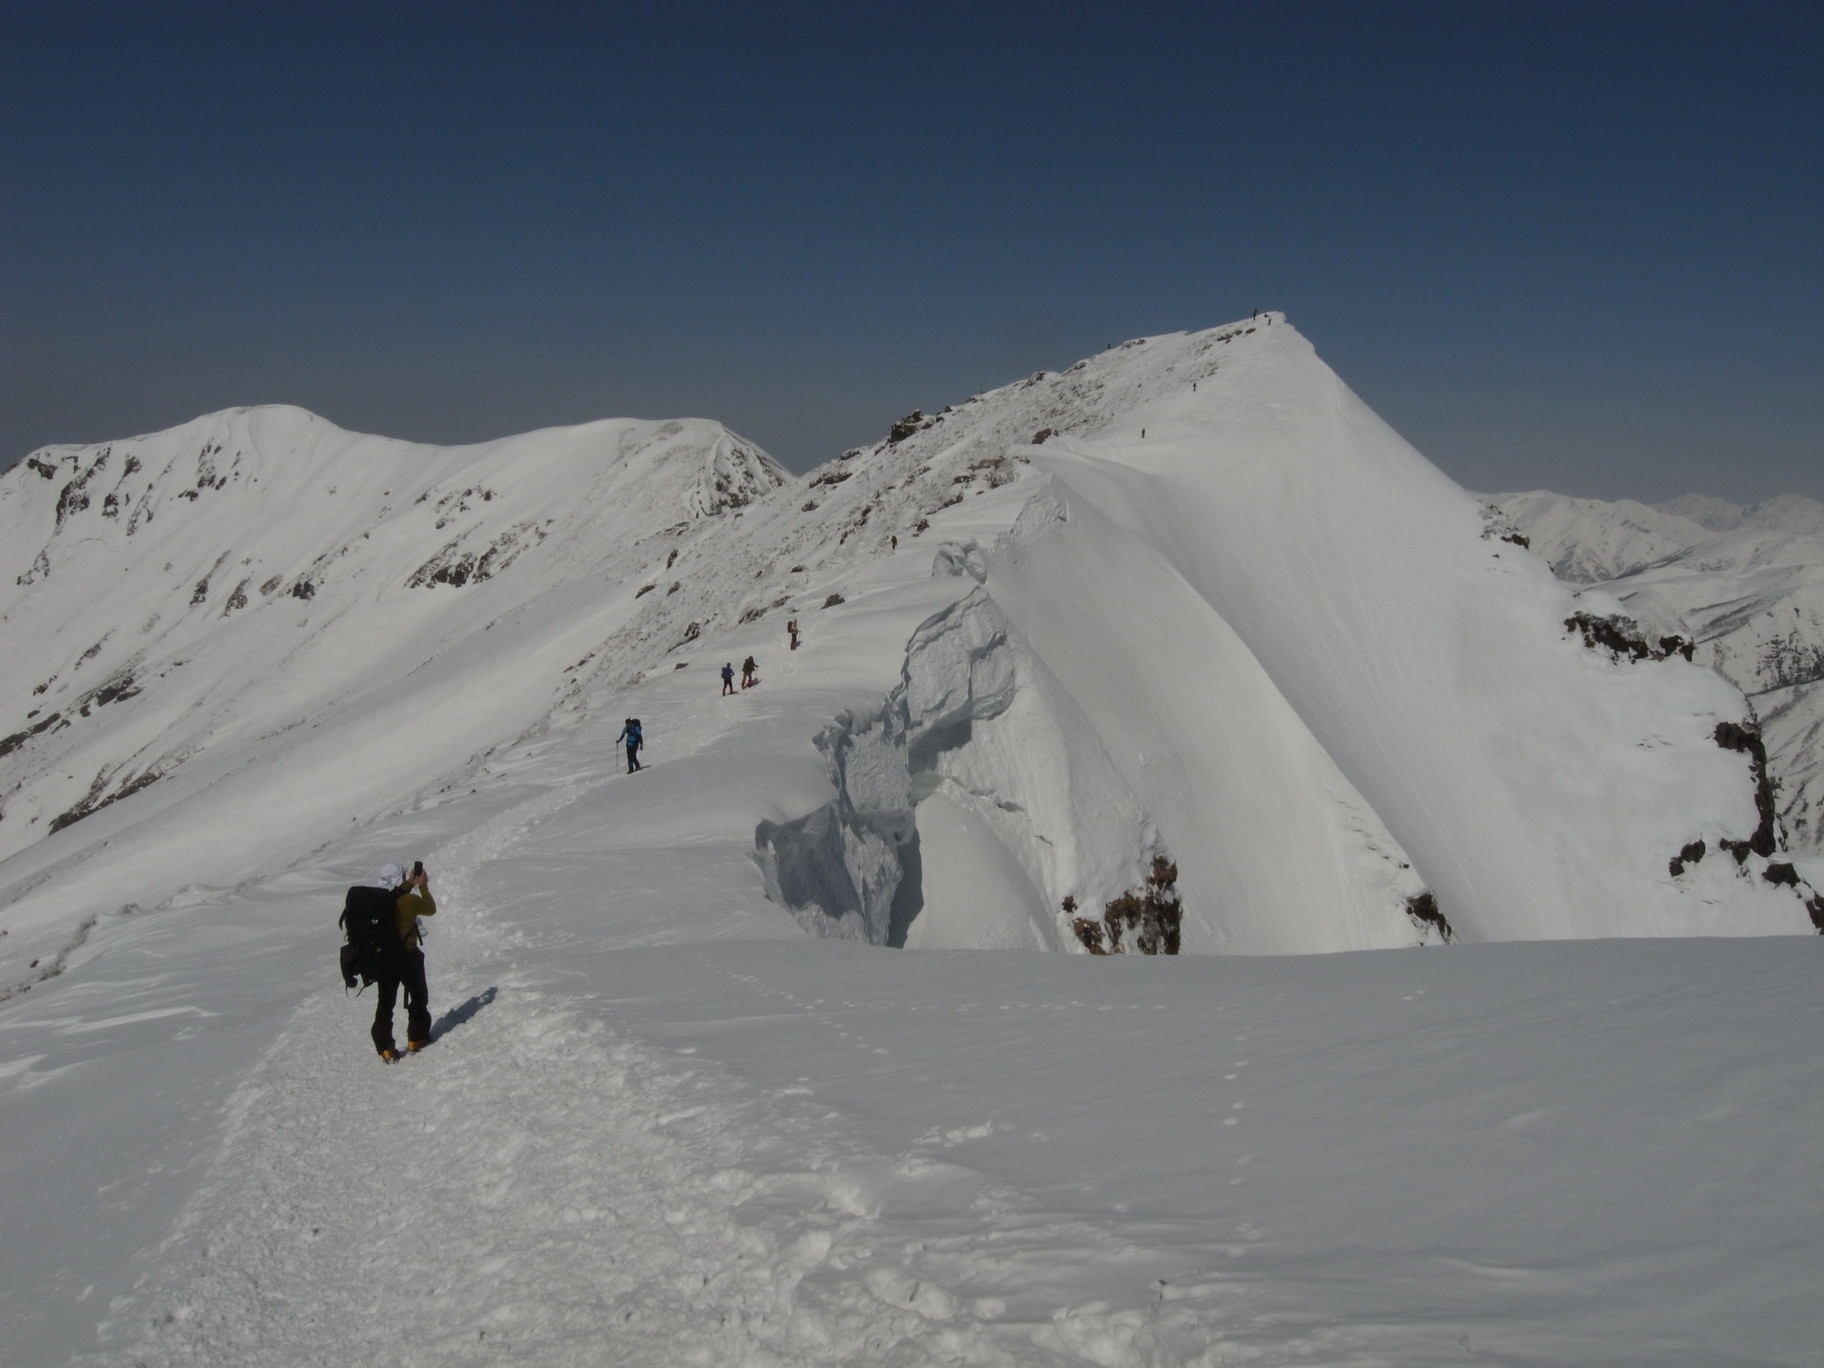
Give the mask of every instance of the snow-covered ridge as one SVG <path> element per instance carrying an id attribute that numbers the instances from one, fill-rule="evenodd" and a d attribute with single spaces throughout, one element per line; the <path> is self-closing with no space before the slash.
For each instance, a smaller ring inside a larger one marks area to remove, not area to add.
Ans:
<path id="1" fill-rule="evenodd" d="M 1041 443 L 1006 446 L 1003 458 L 1049 475 L 1010 533 L 939 559 L 939 573 L 969 566 L 971 603 L 921 627 L 893 695 L 824 736 L 836 799 L 819 813 L 757 833 L 774 892 L 822 930 L 913 944 L 1063 944 L 1063 900 L 1093 909 L 1163 849 L 1180 862 L 1187 949 L 1277 951 L 1413 944 L 1435 929 L 1413 900 L 1430 892 L 1447 928 L 1468 938 L 1805 930 L 1811 919 L 1764 824 L 1751 757 L 1721 740 L 1749 716 L 1745 701 L 1714 674 L 1673 659 L 1641 670 L 1589 647 L 1566 624 L 1579 605 L 1533 558 L 1495 536 L 1478 506 L 1367 412 L 1289 328 L 1262 325 L 1159 338 L 978 398 L 942 417 L 941 437 L 910 418 L 895 435 L 971 455 L 1045 417 Z M 1679 852 L 1728 844 L 1742 860 L 1679 861 Z M 916 865 L 920 886 L 910 898 L 899 882 Z M 1068 767 L 1107 772 L 1074 786 Z"/>
<path id="2" fill-rule="evenodd" d="M 1187 952 L 1287 952 L 1550 936 L 1802 931 L 1808 890 L 1768 883 L 1778 848 L 1671 867 L 1681 850 L 1750 844 L 1760 819 L 1749 756 L 1714 739 L 1748 717 L 1743 700 L 1715 675 L 1674 660 L 1639 668 L 1590 650 L 1562 625 L 1577 605 L 1535 560 L 1494 535 L 1479 506 L 1376 419 L 1277 314 L 1221 328 L 1145 339 L 897 423 L 884 438 L 795 479 L 718 424 L 616 420 L 447 451 L 347 433 L 296 409 L 237 410 L 133 441 L 41 452 L 0 481 L 9 657 L 0 774 L 0 888 L 15 934 L 0 944 L 0 981 L 24 983 L 24 961 L 64 944 L 81 917 L 169 897 L 190 882 L 227 887 L 332 848 L 347 825 L 449 792 L 521 738 L 617 726 L 680 669 L 710 688 L 718 662 L 777 645 L 787 617 L 807 625 L 809 663 L 851 679 L 839 707 L 777 689 L 764 697 L 805 712 L 798 758 L 756 776 L 744 802 L 769 888 L 813 930 L 884 943 L 1082 948 L 1071 921 L 1138 887 L 1157 856 L 1177 863 Z M 234 842 L 185 847 L 182 832 L 237 831 Z"/>
<path id="3" fill-rule="evenodd" d="M 564 666 L 631 608 L 628 562 L 653 538 L 679 535 L 777 491 L 790 477 L 757 448 L 712 422 L 615 420 L 447 450 L 349 433 L 301 410 L 276 407 L 226 411 L 150 436 L 86 447 L 47 447 L 0 477 L 0 624 L 8 642 L 0 698 L 0 857 L 39 848 L 29 861 L 0 864 L 0 891 L 41 887 L 46 867 L 86 862 L 104 840 L 164 807 L 186 811 L 189 825 L 225 820 L 221 803 L 272 805 L 270 829 L 237 855 L 192 876 L 237 879 L 301 855 L 374 802 L 389 802 L 536 721 L 550 706 Z M 137 897 L 161 898 L 177 885 L 142 876 Z M 137 817 L 112 810 L 129 797 Z"/>

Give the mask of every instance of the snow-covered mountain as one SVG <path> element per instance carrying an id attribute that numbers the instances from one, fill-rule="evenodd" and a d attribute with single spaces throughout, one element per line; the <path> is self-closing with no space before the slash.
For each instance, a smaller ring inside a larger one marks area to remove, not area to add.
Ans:
<path id="1" fill-rule="evenodd" d="M 1650 509 L 1634 503 L 1573 499 L 1536 491 L 1492 500 L 1568 582 L 1596 587 L 1617 601 L 1651 635 L 1677 633 L 1696 642 L 1696 660 L 1714 667 L 1746 693 L 1757 715 L 1777 785 L 1780 817 L 1796 849 L 1824 850 L 1824 504 L 1794 495 L 1744 507 L 1709 496 L 1687 496 Z"/>
<path id="2" fill-rule="evenodd" d="M 14 957 L 36 958 L 94 908 L 161 901 L 187 882 L 233 884 L 293 861 L 567 708 L 590 714 L 652 672 L 693 664 L 709 641 L 771 615 L 816 612 L 856 574 L 928 581 L 876 665 L 898 684 L 826 721 L 818 743 L 836 789 L 827 805 L 762 817 L 757 834 L 769 890 L 816 931 L 885 943 L 1083 947 L 1076 920 L 1143 886 L 1156 857 L 1177 864 L 1186 951 L 1296 951 L 1396 945 L 1446 932 L 1472 939 L 1803 929 L 1801 901 L 1763 876 L 1776 849 L 1757 810 L 1752 755 L 1717 743 L 1748 714 L 1734 690 L 1680 659 L 1628 662 L 1566 630 L 1571 597 L 1337 381 L 1295 331 L 1262 323 L 1143 341 L 897 425 L 887 439 L 793 481 L 752 446 L 711 424 L 605 422 L 448 452 L 347 434 L 295 409 L 233 411 L 145 439 L 38 453 L 0 483 L 9 572 L 3 846 Z M 258 831 L 172 861 L 169 827 L 227 831 L 249 810 L 270 814 Z M 1668 870 L 1682 849 L 1752 844 L 1753 852 Z"/>
<path id="3" fill-rule="evenodd" d="M 0 1332 L 20 1362 L 293 1363 L 301 1361 L 927 1363 L 1459 1362 L 1471 1331 L 1534 1361 L 1630 1337 L 1670 1363 L 1681 1343 L 1629 1313 L 1700 1277 L 1756 1286 L 1780 1314 L 1696 1337 L 1707 1346 L 1803 1339 L 1810 1298 L 1777 1223 L 1815 1189 L 1813 1091 L 1768 1070 L 1791 1028 L 1824 906 L 1782 844 L 1747 700 L 1673 641 L 1618 638 L 1607 598 L 1561 585 L 1508 520 L 1450 482 L 1366 408 L 1278 314 L 1212 330 L 1145 339 L 894 424 L 884 439 L 795 478 L 717 423 L 617 420 L 448 450 L 353 435 L 295 409 L 234 410 L 146 438 L 41 451 L 0 479 L 0 1115 L 8 1242 L 0 1243 Z M 433 867 L 432 992 L 447 1045 L 380 1072 L 332 971 L 339 890 L 398 855 Z M 1641 1212 L 1725 1234 L 1731 1268 L 1562 1238 Z M 1568 1133 L 1594 1166 L 1567 1185 L 1562 1156 L 1479 1198 L 1487 1153 Z M 1772 935 L 1778 947 L 1500 947 L 1486 942 Z M 1535 1082 L 1619 1029 L 1614 1057 L 1543 1101 Z M 1715 1175 L 1746 1152 L 1786 1175 L 1775 1203 Z M 1735 1032 L 1684 1005 L 1720 964 Z M 1312 960 L 1218 958 L 1415 947 L 1451 939 L 1450 952 Z M 649 773 L 621 774 L 617 731 L 643 718 Z M 718 668 L 754 656 L 761 684 L 723 698 Z M 1560 1270 L 1521 1294 L 1488 1271 L 1504 1263 Z M 350 1136 L 398 1160 L 351 1176 Z M 1153 949 L 1206 958 L 1169 965 L 1088 953 Z M 1777 1099 L 1778 1125 L 1736 1123 Z"/>

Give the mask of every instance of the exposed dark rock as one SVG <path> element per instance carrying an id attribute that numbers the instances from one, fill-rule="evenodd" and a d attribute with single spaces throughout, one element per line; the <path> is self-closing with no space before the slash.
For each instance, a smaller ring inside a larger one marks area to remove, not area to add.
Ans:
<path id="1" fill-rule="evenodd" d="M 0 758 L 17 750 L 29 739 L 51 729 L 64 727 L 70 724 L 58 713 L 54 713 L 30 727 L 0 739 Z"/>
<path id="2" fill-rule="evenodd" d="M 825 609 L 845 602 L 845 597 L 838 593 L 832 593 L 826 599 L 822 606 Z"/>
<path id="3" fill-rule="evenodd" d="M 1607 649 L 1615 659 L 1662 661 L 1678 654 L 1688 661 L 1693 659 L 1696 644 L 1677 634 L 1659 637 L 1657 649 L 1645 639 L 1639 624 L 1625 615 L 1617 614 L 1601 617 L 1585 612 L 1579 612 L 1564 621 L 1565 630 L 1581 632 L 1585 645 L 1593 649 Z"/>
<path id="4" fill-rule="evenodd" d="M 1769 862 L 1762 873 L 1763 879 L 1771 884 L 1798 887 L 1800 881 L 1795 866 L 1788 862 Z"/>
<path id="5" fill-rule="evenodd" d="M 636 600 L 646 594 L 655 590 L 657 586 L 656 583 L 647 583 L 638 590 L 634 596 Z"/>
<path id="6" fill-rule="evenodd" d="M 1745 844 L 1747 849 L 1763 857 L 1772 856 L 1778 847 L 1777 817 L 1772 782 L 1768 770 L 1765 746 L 1758 728 L 1752 724 L 1718 723 L 1715 733 L 1716 744 L 1726 749 L 1747 754 L 1750 758 L 1759 823 L 1755 832 Z M 1738 864 L 1746 857 L 1737 853 Z M 1726 848 L 1732 848 L 1730 842 L 1723 842 Z"/>
<path id="7" fill-rule="evenodd" d="M 1071 928 L 1091 954 L 1102 955 L 1133 953 L 1148 955 L 1177 955 L 1180 950 L 1182 907 L 1176 887 L 1177 866 L 1162 855 L 1156 855 L 1142 889 L 1125 893 L 1107 903 L 1101 922 L 1079 917 L 1072 920 Z M 1076 909 L 1074 897 L 1067 897 L 1062 906 L 1067 915 Z"/>
<path id="8" fill-rule="evenodd" d="M 1454 942 L 1454 930 L 1438 906 L 1434 894 L 1428 890 L 1407 898 L 1406 908 L 1409 918 L 1421 928 L 1429 927 L 1437 931 L 1445 945 Z"/>
<path id="9" fill-rule="evenodd" d="M 457 552 L 460 541 L 449 543 L 408 578 L 406 587 L 428 587 L 441 584 L 455 587 L 482 582 L 505 570 L 529 547 L 542 541 L 548 533 L 532 521 L 517 524 L 504 531 L 482 551 Z"/>
<path id="10" fill-rule="evenodd" d="M 917 432 L 928 424 L 921 410 L 915 410 L 891 425 L 887 439 L 887 445 L 896 444 Z"/>
<path id="11" fill-rule="evenodd" d="M 149 771 L 130 782 L 113 794 L 103 797 L 98 794 L 103 781 L 99 776 L 89 795 L 82 802 L 51 820 L 48 830 L 53 834 L 112 804 L 143 790 L 163 777 L 157 771 Z"/>
<path id="12" fill-rule="evenodd" d="M 314 597 L 316 590 L 315 584 L 307 578 L 303 578 L 294 583 L 289 591 L 292 596 L 302 600 L 308 600 Z"/>
<path id="13" fill-rule="evenodd" d="M 1670 874 L 1675 877 L 1682 875 L 1688 865 L 1701 861 L 1706 853 L 1706 843 L 1700 839 L 1685 845 L 1669 864 Z"/>
<path id="14" fill-rule="evenodd" d="M 1626 656 L 1633 660 L 1652 659 L 1654 654 L 1651 646 L 1639 634 L 1638 625 L 1631 619 L 1618 614 L 1600 618 L 1586 612 L 1579 612 L 1564 620 L 1566 631 L 1580 631 L 1586 646 L 1595 649 L 1606 649 L 1616 658 Z"/>
<path id="15" fill-rule="evenodd" d="M 91 705 L 98 707 L 125 700 L 138 695 L 141 691 L 137 686 L 134 675 L 129 671 L 124 672 L 110 679 L 83 703 L 84 711 Z"/>
<path id="16" fill-rule="evenodd" d="M 86 474 L 66 485 L 60 493 L 55 512 L 55 526 L 60 529 L 67 518 L 88 508 L 90 503 L 86 488 L 87 478 Z"/>

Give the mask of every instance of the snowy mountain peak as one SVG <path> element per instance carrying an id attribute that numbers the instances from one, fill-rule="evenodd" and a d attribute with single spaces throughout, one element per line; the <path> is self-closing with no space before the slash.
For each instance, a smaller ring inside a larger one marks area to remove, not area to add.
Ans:
<path id="1" fill-rule="evenodd" d="M 351 825 L 461 783 L 532 737 L 590 737 L 636 715 L 674 746 L 702 734 L 693 701 L 723 662 L 776 652 L 787 620 L 808 639 L 762 672 L 784 749 L 747 779 L 717 838 L 756 850 L 750 878 L 812 930 L 885 943 L 1095 948 L 1102 911 L 1141 896 L 1157 860 L 1174 868 L 1186 952 L 1286 952 L 1530 937 L 1806 930 L 1805 891 L 1768 883 L 1751 757 L 1714 739 L 1750 718 L 1738 692 L 1680 658 L 1639 665 L 1591 648 L 1568 624 L 1586 610 L 1461 491 L 1368 411 L 1277 313 L 1212 329 L 1146 338 L 892 424 L 884 437 L 797 478 L 714 422 L 612 420 L 449 450 L 351 434 L 295 408 L 238 409 L 130 442 L 42 451 L 0 483 L 10 687 L 0 699 L 0 900 L 51 941 L 76 909 L 167 897 L 182 882 L 161 853 L 175 838 L 263 808 L 287 814 L 226 850 L 196 851 L 187 879 L 227 887 L 333 848 Z M 1744 861 L 1671 862 L 1696 842 L 1744 844 Z M 33 934 L 0 944 L 0 962 L 43 941 Z"/>

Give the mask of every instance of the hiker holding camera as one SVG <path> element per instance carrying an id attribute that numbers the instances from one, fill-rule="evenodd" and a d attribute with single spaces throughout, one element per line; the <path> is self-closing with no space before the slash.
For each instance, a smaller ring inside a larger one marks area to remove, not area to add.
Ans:
<path id="1" fill-rule="evenodd" d="M 399 863 L 388 863 L 378 872 L 379 887 L 349 888 L 342 920 L 350 941 L 343 949 L 344 984 L 352 987 L 356 979 L 378 984 L 376 1010 L 371 1035 L 378 1054 L 388 1064 L 399 1057 L 393 1034 L 393 1016 L 400 987 L 404 987 L 407 1016 L 407 1051 L 415 1053 L 430 1043 L 432 1029 L 419 918 L 435 915 L 436 907 L 422 862 L 416 862 L 409 876 Z"/>

